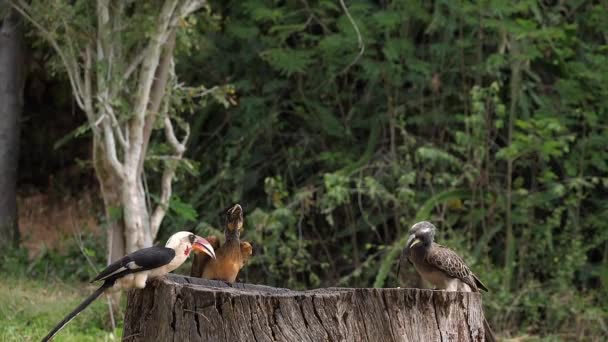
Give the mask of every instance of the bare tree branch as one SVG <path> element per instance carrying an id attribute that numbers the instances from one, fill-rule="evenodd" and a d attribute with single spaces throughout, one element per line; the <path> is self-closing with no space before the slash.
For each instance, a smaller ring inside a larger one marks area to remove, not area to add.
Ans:
<path id="1" fill-rule="evenodd" d="M 186 17 L 194 12 L 207 5 L 207 0 L 192 0 L 190 1 L 184 1 L 180 7 L 176 12 L 174 16 L 171 21 L 170 26 L 175 27 L 180 19 Z"/>
<path id="2" fill-rule="evenodd" d="M 127 81 L 131 75 L 137 68 L 140 65 L 144 58 L 146 53 L 145 49 L 137 53 L 137 54 L 129 64 L 123 76 L 123 82 Z"/>
<path id="3" fill-rule="evenodd" d="M 358 47 L 359 45 L 360 50 L 355 59 L 341 72 L 344 73 L 354 65 L 355 65 L 363 54 L 365 50 L 365 47 L 361 34 L 357 25 L 350 13 L 344 2 L 344 0 L 339 0 L 340 4 L 344 11 L 347 17 L 351 23 L 356 33 L 358 42 Z"/>
<path id="4" fill-rule="evenodd" d="M 141 66 L 138 84 L 138 90 L 136 98 L 133 116 L 130 121 L 130 135 L 131 143 L 124 161 L 128 170 L 133 170 L 131 177 L 138 177 L 137 171 L 143 151 L 144 134 L 143 130 L 149 102 L 151 90 L 154 80 L 155 73 L 160 59 L 162 45 L 165 43 L 165 39 L 168 33 L 169 24 L 177 5 L 178 0 L 166 0 L 163 5 L 159 16 L 157 20 L 157 30 L 149 40 L 145 55 Z"/>
<path id="5" fill-rule="evenodd" d="M 175 175 L 177 164 L 181 159 L 186 149 L 185 145 L 190 133 L 189 126 L 186 125 L 185 130 L 185 135 L 181 142 L 177 138 L 173 126 L 169 117 L 165 116 L 164 122 L 165 126 L 165 135 L 168 142 L 173 147 L 175 152 L 173 156 L 171 156 L 173 160 L 168 161 L 162 176 L 161 183 L 161 194 L 159 202 L 151 217 L 151 228 L 152 236 L 155 237 L 158 232 L 161 223 L 166 213 L 172 192 L 172 181 Z M 168 100 L 165 105 L 168 107 Z"/>
<path id="6" fill-rule="evenodd" d="M 104 134 L 102 135 L 104 136 L 105 152 L 112 167 L 121 179 L 125 177 L 124 167 L 122 163 L 118 159 L 116 148 L 115 140 L 111 125 L 111 118 L 106 114 L 103 118 L 102 122 Z"/>
<path id="7" fill-rule="evenodd" d="M 66 14 L 56 23 L 49 21 L 44 4 L 36 2 L 31 6 L 27 0 L 8 0 L 15 10 L 34 25 L 57 53 L 67 73 L 77 105 L 83 109 L 94 133 L 95 151 L 99 152 L 100 168 L 107 174 L 112 173 L 112 186 L 116 187 L 117 202 L 123 205 L 124 242 L 118 239 L 112 243 L 126 247 L 126 252 L 152 244 L 152 238 L 157 235 L 161 223 L 166 214 L 172 192 L 172 182 L 185 152 L 190 131 L 188 126 L 175 127 L 168 115 L 170 103 L 170 80 L 172 75 L 175 33 L 181 20 L 192 13 L 207 5 L 207 0 L 160 0 L 160 9 L 153 9 L 155 20 L 152 34 L 141 35 L 141 44 L 135 43 L 136 48 L 121 37 L 123 21 L 130 20 L 125 11 L 125 2 L 108 0 L 96 0 L 94 13 L 89 13 L 93 28 L 83 36 L 78 24 L 71 22 L 71 17 Z M 161 161 L 164 166 L 161 180 L 160 201 L 154 209 L 145 204 L 141 178 L 148 143 L 156 121 L 162 121 L 165 138 L 172 151 Z M 127 84 L 135 93 L 124 97 L 129 106 L 129 117 L 123 116 L 123 107 L 117 105 Z M 216 88 L 202 90 L 202 97 Z M 50 7 L 59 11 L 66 8 Z M 182 132 L 180 140 L 175 134 Z"/>
<path id="8" fill-rule="evenodd" d="M 170 102 L 167 98 L 164 103 L 162 114 L 164 117 L 164 126 L 165 136 L 168 142 L 174 150 L 174 154 L 167 159 L 165 169 L 162 176 L 161 183 L 161 193 L 160 200 L 151 217 L 151 231 L 153 236 L 156 236 L 161 223 L 167 211 L 172 192 L 172 183 L 178 163 L 182 160 L 183 155 L 186 150 L 186 144 L 190 134 L 190 129 L 189 125 L 185 125 L 184 129 L 185 133 L 183 138 L 180 142 L 176 136 L 171 120 L 168 114 Z M 171 74 L 174 78 L 174 64 L 171 60 Z"/>
<path id="9" fill-rule="evenodd" d="M 167 211 L 170 198 L 172 194 L 172 180 L 175 174 L 176 167 L 172 165 L 167 167 L 163 172 L 161 183 L 161 196 L 159 202 L 151 216 L 150 221 L 150 227 L 151 233 L 153 238 L 155 238 L 159 230 L 161 223 L 165 216 Z"/>
<path id="10" fill-rule="evenodd" d="M 170 95 L 166 95 L 168 81 L 173 75 L 171 71 L 173 67 L 172 63 L 175 44 L 175 30 L 173 30 L 163 49 L 155 75 L 155 79 L 151 92 L 151 99 L 148 106 L 148 114 L 145 119 L 143 138 L 142 155 L 140 160 L 139 160 L 137 172 L 138 175 L 143 173 L 145 159 L 150 138 L 163 100 Z"/>
<path id="11" fill-rule="evenodd" d="M 178 141 L 174 132 L 173 126 L 169 117 L 167 116 L 164 121 L 165 125 L 165 135 L 167 139 L 170 144 L 174 149 L 177 154 L 182 154 L 185 152 L 186 148 L 184 144 L 187 140 L 189 136 L 189 127 L 186 131 L 185 137 L 182 142 Z"/>
<path id="12" fill-rule="evenodd" d="M 84 111 L 90 126 L 95 136 L 99 136 L 100 132 L 99 129 L 95 123 L 96 122 L 95 113 L 92 102 L 93 95 L 92 94 L 91 76 L 92 64 L 92 51 L 93 47 L 88 43 L 85 49 L 84 64 L 84 90 L 83 97 L 85 106 Z"/>
<path id="13" fill-rule="evenodd" d="M 86 98 L 84 94 L 85 90 L 84 89 L 83 81 L 80 77 L 80 73 L 78 63 L 78 55 L 77 51 L 78 49 L 77 45 L 73 42 L 71 29 L 66 21 L 64 16 L 60 16 L 60 19 L 65 31 L 64 36 L 67 42 L 66 52 L 70 58 L 66 59 L 71 63 L 71 67 L 74 72 L 74 80 L 77 87 L 83 99 L 86 103 Z"/>
<path id="14" fill-rule="evenodd" d="M 118 121 L 113 108 L 110 103 L 108 99 L 100 96 L 98 98 L 98 102 L 102 105 L 104 110 L 104 114 L 108 115 L 111 119 L 111 123 L 114 133 L 120 144 L 123 149 L 127 150 L 129 143 L 122 131 L 119 121 Z"/>

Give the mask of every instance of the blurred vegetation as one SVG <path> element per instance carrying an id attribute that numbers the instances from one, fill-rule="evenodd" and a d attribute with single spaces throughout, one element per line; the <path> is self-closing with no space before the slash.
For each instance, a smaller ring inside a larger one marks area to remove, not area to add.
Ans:
<path id="1" fill-rule="evenodd" d="M 409 226 L 418 220 L 430 220 L 439 227 L 437 240 L 461 253 L 491 291 L 483 297 L 492 324 L 505 335 L 527 334 L 586 340 L 608 334 L 608 207 L 605 203 L 608 180 L 608 6 L 594 1 L 347 1 L 355 27 L 339 1 L 306 1 L 210 1 L 211 10 L 186 20 L 178 38 L 177 70 L 184 84 L 222 85 L 215 94 L 220 103 L 189 104 L 191 133 L 187 154 L 189 167 L 180 169 L 168 217 L 164 221 L 160 241 L 176 230 L 193 229 L 203 235 L 219 233 L 217 212 L 234 201 L 242 203 L 246 211 L 245 239 L 254 243 L 255 257 L 241 275 L 243 281 L 302 289 L 326 286 L 413 286 L 411 277 L 396 278 L 397 263 Z M 225 109 L 226 100 L 238 105 Z M 95 252 L 103 255 L 101 244 Z"/>
<path id="2" fill-rule="evenodd" d="M 0 341 L 39 341 L 41 337 L 46 335 L 51 327 L 58 323 L 62 315 L 66 314 L 80 303 L 84 297 L 94 290 L 92 285 L 85 289 L 77 283 L 61 281 L 55 281 L 41 282 L 35 279 L 1 277 L 0 283 Z M 111 325 L 107 314 L 108 310 L 107 300 L 98 300 L 68 325 L 55 340 L 65 342 L 81 342 L 118 341 L 122 331 L 121 323 L 113 334 L 110 330 Z"/>

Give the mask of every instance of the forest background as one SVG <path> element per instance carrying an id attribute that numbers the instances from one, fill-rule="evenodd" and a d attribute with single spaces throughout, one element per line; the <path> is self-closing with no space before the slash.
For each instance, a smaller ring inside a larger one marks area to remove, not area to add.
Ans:
<path id="1" fill-rule="evenodd" d="M 182 85 L 199 86 L 207 96 L 176 99 L 177 123 L 188 123 L 190 133 L 183 159 L 177 168 L 167 212 L 155 241 L 164 241 L 173 231 L 192 230 L 201 235 L 220 234 L 218 212 L 235 201 L 244 205 L 246 216 L 244 238 L 254 244 L 255 256 L 239 277 L 241 281 L 300 289 L 335 286 L 356 287 L 422 286 L 407 261 L 397 276 L 399 257 L 409 227 L 418 220 L 429 220 L 438 226 L 437 241 L 458 251 L 491 291 L 482 298 L 491 323 L 502 336 L 554 340 L 599 340 L 608 333 L 608 204 L 608 3 L 604 1 L 415 1 L 244 0 L 240 1 L 213 1 L 180 22 L 175 41 L 175 73 Z M 89 290 L 84 285 L 106 262 L 106 233 L 109 222 L 120 218 L 105 212 L 92 162 L 92 134 L 74 96 L 58 55 L 32 24 L 24 20 L 24 104 L 20 127 L 17 191 L 20 244 L 1 255 L 0 304 L 0 339 L 36 339 Z M 85 313 L 69 331 L 66 340 L 111 339 L 105 304 L 98 302 L 91 313 Z M 155 159 L 149 157 L 146 175 L 152 189 L 159 187 Z M 150 155 L 167 148 L 153 132 Z M 150 191 L 148 202 L 160 200 Z"/>

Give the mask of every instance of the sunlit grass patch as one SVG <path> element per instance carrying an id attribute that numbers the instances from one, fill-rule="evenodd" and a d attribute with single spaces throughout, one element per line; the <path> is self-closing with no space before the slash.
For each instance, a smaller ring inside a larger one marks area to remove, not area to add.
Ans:
<path id="1" fill-rule="evenodd" d="M 0 341 L 38 341 L 68 313 L 73 309 L 89 294 L 94 291 L 94 287 L 84 283 L 39 282 L 28 279 L 0 278 Z M 108 331 L 109 319 L 107 302 L 103 296 L 86 309 L 60 332 L 54 340 L 59 342 L 64 341 L 111 341 L 121 339 Z M 121 333 L 118 328 L 116 334 Z"/>

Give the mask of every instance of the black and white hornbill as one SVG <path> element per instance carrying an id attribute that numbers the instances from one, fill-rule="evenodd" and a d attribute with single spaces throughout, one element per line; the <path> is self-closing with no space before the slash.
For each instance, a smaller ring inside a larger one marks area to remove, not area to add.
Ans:
<path id="1" fill-rule="evenodd" d="M 437 290 L 469 292 L 488 291 L 487 287 L 480 280 L 470 269 L 464 261 L 456 252 L 449 248 L 441 245 L 434 242 L 436 227 L 431 223 L 427 221 L 422 221 L 413 225 L 410 230 L 404 253 L 408 260 L 415 268 L 422 278 L 433 285 Z M 485 341 L 496 341 L 495 336 L 487 321 L 484 316 Z"/>
<path id="2" fill-rule="evenodd" d="M 124 289 L 144 288 L 148 279 L 162 276 L 176 269 L 181 266 L 193 250 L 208 254 L 211 258 L 215 258 L 215 252 L 210 243 L 205 239 L 185 231 L 181 231 L 172 235 L 167 242 L 164 247 L 156 246 L 142 249 L 129 254 L 114 262 L 101 271 L 92 281 L 103 281 L 102 285 L 71 312 L 41 340 L 44 342 L 49 341 L 68 323 L 105 291 L 116 291 Z"/>

